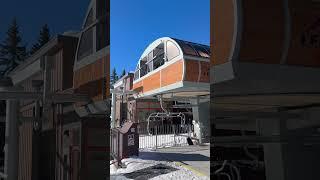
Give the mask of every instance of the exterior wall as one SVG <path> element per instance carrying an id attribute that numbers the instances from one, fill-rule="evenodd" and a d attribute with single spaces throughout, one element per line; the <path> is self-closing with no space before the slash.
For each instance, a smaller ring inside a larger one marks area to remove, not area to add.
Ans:
<path id="1" fill-rule="evenodd" d="M 19 158 L 18 171 L 19 175 L 18 176 L 18 180 L 32 180 L 32 153 L 33 147 L 32 149 L 33 139 L 33 122 L 29 121 L 27 122 L 22 122 L 22 123 L 19 128 Z M 30 112 L 25 112 L 26 114 L 28 113 L 30 118 L 32 116 L 32 112 L 28 111 Z"/>
<path id="2" fill-rule="evenodd" d="M 132 95 L 128 94 L 123 94 L 125 95 L 120 94 L 116 94 L 116 103 L 115 120 L 115 124 L 117 127 L 120 126 L 121 122 L 120 123 L 121 117 L 124 121 L 127 120 L 132 120 L 128 118 L 128 112 L 129 114 L 128 107 L 129 98 L 130 100 L 132 97 Z M 133 85 L 133 74 L 129 73 L 123 77 L 114 85 L 115 90 L 120 91 L 121 91 L 120 87 L 122 87 L 125 92 L 127 92 L 131 90 Z"/>
<path id="3" fill-rule="evenodd" d="M 87 180 L 88 179 L 104 180 L 107 179 L 107 174 L 108 174 L 106 166 L 105 166 L 108 159 L 110 159 L 106 155 L 110 149 L 109 144 L 109 137 L 107 136 L 106 118 L 99 118 L 89 118 L 83 119 L 82 130 L 82 144 L 81 151 L 83 152 L 81 155 L 82 162 L 81 179 Z"/>
<path id="4" fill-rule="evenodd" d="M 133 84 L 133 90 L 137 91 L 141 93 L 147 93 L 145 92 L 156 90 L 176 83 L 185 81 L 192 82 L 198 82 L 209 83 L 210 79 L 210 73 L 209 75 L 210 67 L 210 63 L 205 61 L 193 60 L 188 59 L 186 60 L 180 60 L 169 65 L 160 70 L 155 72 L 150 75 L 148 74 L 144 77 Z"/>
<path id="5" fill-rule="evenodd" d="M 58 106 L 51 106 L 46 114 L 46 121 L 43 121 L 41 133 L 35 134 L 33 130 L 33 119 L 35 115 L 35 102 L 31 100 L 23 100 L 20 104 L 21 117 L 28 117 L 32 119 L 21 122 L 19 129 L 19 180 L 30 180 L 37 177 L 47 179 L 47 177 L 54 178 L 55 170 L 56 156 L 55 152 L 58 139 L 56 134 L 55 125 L 57 122 L 57 112 Z M 49 73 L 51 77 L 50 92 L 60 92 L 72 87 L 72 79 L 73 74 L 72 70 L 74 59 L 75 49 L 77 42 L 77 38 L 64 37 L 59 40 L 63 41 L 54 48 L 49 50 L 45 55 L 50 56 L 50 61 L 52 65 Z M 28 92 L 34 92 L 38 90 L 31 86 L 33 80 L 44 80 L 44 76 L 43 72 L 39 72 L 19 84 Z M 35 163 L 39 163 L 41 166 L 36 169 Z M 42 146 L 45 148 L 34 149 Z M 38 158 L 34 157 L 36 153 Z M 44 88 L 41 86 L 40 91 Z"/>
<path id="6" fill-rule="evenodd" d="M 179 82 L 183 81 L 183 60 L 180 60 L 170 65 L 151 75 L 148 75 L 139 81 L 135 82 L 133 85 L 133 90 L 143 93 L 153 90 L 155 90 L 162 87 Z"/>
<path id="7" fill-rule="evenodd" d="M 185 81 L 198 82 L 209 83 L 210 79 L 210 73 L 209 75 L 210 69 L 210 62 L 191 60 L 187 60 L 185 61 L 186 65 L 186 68 Z"/>
<path id="8" fill-rule="evenodd" d="M 36 74 L 24 81 L 20 84 L 23 88 L 24 91 L 29 92 L 33 92 L 37 90 L 33 87 L 32 86 L 32 81 L 35 80 L 43 80 L 43 75 L 42 73 L 38 73 Z M 33 103 L 33 101 L 31 100 L 24 100 L 20 101 L 20 106 L 22 106 L 22 107 Z"/>
<path id="9" fill-rule="evenodd" d="M 56 180 L 63 180 L 64 175 L 67 174 L 68 178 L 72 180 L 78 180 L 77 178 L 77 174 L 79 174 L 80 167 L 81 161 L 80 163 L 81 149 L 81 123 L 79 122 L 73 122 L 75 123 L 70 123 L 59 126 L 56 131 L 57 133 L 57 150 L 59 154 L 60 158 L 56 158 Z M 68 171 L 64 166 L 65 163 L 70 167 L 71 167 L 71 172 Z M 64 162 L 64 157 L 67 157 L 67 161 L 68 162 Z M 68 132 L 69 134 L 68 136 L 64 133 Z"/>
<path id="10" fill-rule="evenodd" d="M 110 96 L 110 92 L 108 85 L 110 80 L 106 77 L 109 77 L 110 67 L 108 66 L 110 66 L 109 62 L 110 62 L 109 56 L 103 57 L 105 58 L 100 59 L 93 63 L 81 68 L 74 73 L 74 87 L 76 91 L 75 92 L 88 94 L 94 101 L 102 100 Z"/>
<path id="11" fill-rule="evenodd" d="M 28 120 L 29 121 L 22 121 L 19 127 L 19 161 L 18 180 L 32 180 L 32 175 L 33 153 L 33 122 Z M 30 100 L 22 100 L 24 101 L 20 101 L 20 112 L 22 117 L 33 118 L 34 116 L 34 102 Z M 32 81 L 35 80 L 42 80 L 43 75 L 39 73 L 33 76 L 25 81 L 21 84 L 25 91 L 29 92 L 36 91 L 32 86 Z"/>
<path id="12" fill-rule="evenodd" d="M 229 58 L 230 54 L 233 44 L 233 36 L 235 29 L 235 4 L 233 4 L 236 0 L 229 0 L 217 1 L 211 0 L 211 19 L 210 17 L 211 23 L 211 52 L 213 52 L 211 56 L 211 66 L 223 64 L 230 60 Z"/>

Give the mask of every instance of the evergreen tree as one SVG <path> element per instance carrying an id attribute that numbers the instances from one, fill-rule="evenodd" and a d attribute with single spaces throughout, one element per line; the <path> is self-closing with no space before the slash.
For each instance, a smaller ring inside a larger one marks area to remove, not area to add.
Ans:
<path id="1" fill-rule="evenodd" d="M 121 78 L 122 77 L 126 75 L 126 70 L 124 68 L 121 74 Z"/>
<path id="2" fill-rule="evenodd" d="M 0 74 L 1 76 L 6 75 L 22 62 L 27 56 L 26 47 L 25 45 L 22 45 L 22 38 L 20 34 L 19 26 L 16 19 L 15 17 L 6 33 L 7 36 L 5 40 L 0 45 Z"/>
<path id="3" fill-rule="evenodd" d="M 50 41 L 51 37 L 49 28 L 47 24 L 43 25 L 40 31 L 38 40 L 37 41 L 32 47 L 30 51 L 30 54 L 33 54 L 48 42 Z"/>
<path id="4" fill-rule="evenodd" d="M 113 68 L 110 78 L 110 82 L 112 86 L 118 79 L 119 79 L 115 68 Z"/>

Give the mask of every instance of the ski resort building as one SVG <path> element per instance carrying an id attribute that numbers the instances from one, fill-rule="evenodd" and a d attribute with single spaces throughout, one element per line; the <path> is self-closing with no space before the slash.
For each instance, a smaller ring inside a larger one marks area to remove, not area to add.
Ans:
<path id="1" fill-rule="evenodd" d="M 140 57 L 133 75 L 130 74 L 122 78 L 114 84 L 112 114 L 112 122 L 118 125 L 119 118 L 118 114 L 121 115 L 120 122 L 125 120 L 134 122 L 139 124 L 139 127 L 147 127 L 149 133 L 150 127 L 159 128 L 166 125 L 172 124 L 178 127 L 185 127 L 193 122 L 196 139 L 202 143 L 209 141 L 209 91 L 210 48 L 204 45 L 180 40 L 168 37 L 164 37 L 156 40 L 149 45 Z"/>

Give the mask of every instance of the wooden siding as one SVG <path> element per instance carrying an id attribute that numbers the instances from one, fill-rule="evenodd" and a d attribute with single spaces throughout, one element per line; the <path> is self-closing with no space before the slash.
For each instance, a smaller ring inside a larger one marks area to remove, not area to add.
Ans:
<path id="1" fill-rule="evenodd" d="M 96 100 L 101 100 L 105 97 L 109 97 L 110 96 L 109 83 L 110 82 L 109 77 L 110 70 L 109 57 L 107 56 L 103 58 L 98 60 L 94 63 L 88 65 L 78 70 L 74 73 L 74 87 L 76 92 L 88 94 L 93 100 L 98 101 Z"/>
<path id="2" fill-rule="evenodd" d="M 18 180 L 32 180 L 32 148 L 33 140 L 32 142 L 33 130 L 33 124 L 30 120 L 29 122 L 22 122 L 22 123 L 19 128 L 19 156 L 18 154 L 19 160 L 18 171 L 19 175 L 18 176 Z M 32 111 L 28 111 L 24 113 L 30 117 L 32 116 Z"/>
<path id="3" fill-rule="evenodd" d="M 211 52 L 213 52 L 211 58 L 211 66 L 217 65 L 225 63 L 229 61 L 229 57 L 232 46 L 234 30 L 235 22 L 235 8 L 233 4 L 234 0 L 223 0 L 217 1 L 212 0 L 211 3 L 211 19 L 210 17 L 211 23 Z"/>
<path id="4" fill-rule="evenodd" d="M 28 92 L 32 92 L 36 91 L 36 89 L 32 87 L 32 81 L 35 80 L 43 80 L 43 74 L 41 73 L 40 73 L 33 75 L 33 76 L 26 80 L 21 83 L 20 85 L 23 87 L 24 91 Z M 21 100 L 20 103 L 21 106 L 23 106 L 33 103 L 33 101 L 31 100 Z"/>

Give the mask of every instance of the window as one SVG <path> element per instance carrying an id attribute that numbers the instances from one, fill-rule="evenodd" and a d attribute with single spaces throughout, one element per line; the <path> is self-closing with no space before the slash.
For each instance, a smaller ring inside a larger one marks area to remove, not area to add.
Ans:
<path id="1" fill-rule="evenodd" d="M 197 52 L 196 52 L 190 44 L 182 43 L 180 46 L 182 47 L 183 51 L 186 55 L 198 56 Z"/>
<path id="2" fill-rule="evenodd" d="M 140 61 L 140 77 L 142 77 L 147 74 L 147 68 L 146 61 Z"/>
<path id="3" fill-rule="evenodd" d="M 138 69 L 136 72 L 135 70 L 134 79 L 135 80 L 139 79 L 139 73 L 140 71 Z"/>
<path id="4" fill-rule="evenodd" d="M 179 56 L 180 52 L 179 53 L 179 48 L 172 42 L 171 41 L 167 41 L 167 46 L 166 44 L 167 50 L 167 57 L 168 61 L 169 61 L 178 56 Z"/>
<path id="5" fill-rule="evenodd" d="M 153 51 L 154 56 L 153 63 L 153 70 L 154 70 L 163 65 L 164 63 L 164 43 L 162 43 L 158 45 Z"/>
<path id="6" fill-rule="evenodd" d="M 164 43 L 162 43 L 158 45 L 153 51 L 154 57 L 158 56 L 162 54 L 164 54 Z"/>
<path id="7" fill-rule="evenodd" d="M 80 44 L 78 51 L 78 61 L 89 55 L 93 53 L 93 28 L 91 28 L 89 29 L 83 33 L 81 37 Z"/>
<path id="8" fill-rule="evenodd" d="M 147 61 L 152 61 L 154 56 L 153 55 L 153 51 L 152 51 L 148 54 L 148 58 Z"/>
<path id="9" fill-rule="evenodd" d="M 153 61 L 149 61 L 147 64 L 148 68 L 148 72 L 151 72 L 153 69 Z"/>
<path id="10" fill-rule="evenodd" d="M 93 10 L 91 9 L 87 17 L 84 28 L 86 28 L 92 24 L 94 20 L 93 17 Z"/>
<path id="11" fill-rule="evenodd" d="M 200 56 L 206 58 L 210 58 L 210 55 L 208 51 L 203 47 L 199 45 L 194 45 L 194 47 L 197 51 Z"/>
<path id="12" fill-rule="evenodd" d="M 140 72 L 139 68 L 139 64 L 138 64 L 135 71 L 134 76 L 134 80 L 140 79 L 139 78 L 139 72 Z"/>

